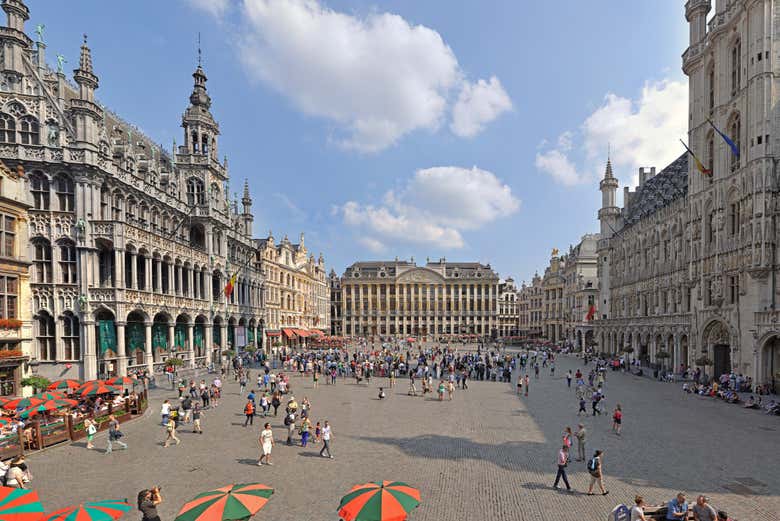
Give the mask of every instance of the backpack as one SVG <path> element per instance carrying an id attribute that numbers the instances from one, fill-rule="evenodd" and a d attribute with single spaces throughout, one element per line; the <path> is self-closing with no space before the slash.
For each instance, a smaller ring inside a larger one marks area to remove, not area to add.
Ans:
<path id="1" fill-rule="evenodd" d="M 246 405 L 244 410 L 245 414 L 249 415 L 254 413 L 254 408 L 251 402 L 248 402 Z"/>
<path id="2" fill-rule="evenodd" d="M 288 426 L 292 424 L 292 421 L 290 415 L 286 415 L 288 416 L 285 416 L 284 423 L 285 426 Z"/>
<path id="3" fill-rule="evenodd" d="M 587 461 L 587 470 L 591 473 L 597 472 L 598 466 L 598 457 L 594 457 Z"/>

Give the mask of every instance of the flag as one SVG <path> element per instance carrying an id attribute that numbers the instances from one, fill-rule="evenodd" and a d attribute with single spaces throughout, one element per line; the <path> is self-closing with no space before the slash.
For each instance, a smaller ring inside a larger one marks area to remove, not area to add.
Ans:
<path id="1" fill-rule="evenodd" d="M 594 319 L 593 318 L 596 312 L 596 308 L 595 305 L 591 305 L 586 316 L 586 321 L 590 321 Z"/>
<path id="2" fill-rule="evenodd" d="M 712 169 L 707 169 L 684 142 L 681 139 L 680 141 L 688 152 L 693 158 L 695 162 L 697 170 L 704 175 L 708 176 L 712 176 Z"/>
<path id="3" fill-rule="evenodd" d="M 228 298 L 229 299 L 233 291 L 237 278 L 237 276 L 238 272 L 235 272 L 229 280 L 224 289 L 224 293 L 227 299 Z"/>
<path id="4" fill-rule="evenodd" d="M 713 128 L 723 139 L 730 148 L 733 154 L 738 158 L 740 157 L 740 153 L 739 148 L 734 142 L 734 141 L 725 134 L 714 125 L 711 120 L 707 120 Z"/>

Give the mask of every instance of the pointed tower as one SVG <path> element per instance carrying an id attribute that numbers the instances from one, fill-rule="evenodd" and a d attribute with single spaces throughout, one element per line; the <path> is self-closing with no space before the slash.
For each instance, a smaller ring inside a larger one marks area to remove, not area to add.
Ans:
<path id="1" fill-rule="evenodd" d="M 200 62 L 193 74 L 194 81 L 193 90 L 189 98 L 190 104 L 184 115 L 182 125 L 184 129 L 184 141 L 187 153 L 202 156 L 206 156 L 215 162 L 218 161 L 217 137 L 219 133 L 219 128 L 210 111 L 211 99 L 206 88 L 207 78 Z"/>
<path id="2" fill-rule="evenodd" d="M 6 26 L 0 34 L 0 45 L 4 52 L 0 53 L 0 67 L 5 75 L 4 87 L 10 91 L 21 92 L 22 88 L 22 78 L 25 74 L 23 58 L 33 46 L 33 41 L 25 34 L 25 23 L 29 18 L 29 10 L 22 0 L 5 0 L 1 5 L 7 16 Z"/>
<path id="3" fill-rule="evenodd" d="M 247 180 L 245 180 L 243 194 L 241 201 L 243 209 L 241 217 L 243 224 L 245 234 L 251 238 L 252 234 L 253 216 L 251 212 L 252 201 Z"/>
<path id="4" fill-rule="evenodd" d="M 103 118 L 103 109 L 95 102 L 94 93 L 99 84 L 98 77 L 94 74 L 91 51 L 87 44 L 87 36 L 85 33 L 80 55 L 79 68 L 74 70 L 74 79 L 79 87 L 79 97 L 70 100 L 70 110 L 74 117 L 76 136 L 76 141 L 88 147 L 97 148 L 99 125 Z"/>
<path id="5" fill-rule="evenodd" d="M 604 177 L 601 181 L 599 186 L 602 193 L 602 206 L 597 214 L 601 224 L 601 238 L 609 238 L 614 234 L 618 227 L 618 219 L 620 214 L 620 210 L 617 206 L 616 201 L 616 194 L 619 184 L 617 179 L 613 175 L 611 161 L 609 158 L 606 165 Z"/>

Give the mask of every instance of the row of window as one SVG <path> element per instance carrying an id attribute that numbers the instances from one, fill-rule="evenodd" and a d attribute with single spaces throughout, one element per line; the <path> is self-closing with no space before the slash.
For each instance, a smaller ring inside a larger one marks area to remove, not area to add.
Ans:
<path id="1" fill-rule="evenodd" d="M 55 194 L 58 206 L 55 210 L 66 212 L 70 212 L 75 211 L 75 188 L 73 180 L 65 174 L 59 174 L 53 178 Z M 51 184 L 44 174 L 37 172 L 33 172 L 29 177 L 31 191 L 33 198 L 33 207 L 37 210 L 50 210 Z"/>
<path id="2" fill-rule="evenodd" d="M 79 319 L 72 312 L 65 312 L 59 319 L 60 334 L 59 336 L 62 348 L 62 355 L 58 357 L 56 340 L 57 336 L 56 326 L 54 318 L 45 311 L 40 311 L 35 320 L 35 334 L 39 359 L 44 361 L 63 360 L 77 360 L 81 358 L 79 334 Z"/>
<path id="3" fill-rule="evenodd" d="M 28 115 L 20 117 L 18 120 L 11 115 L 0 111 L 0 143 L 16 143 L 36 145 L 40 144 L 40 126 L 38 121 L 35 117 Z"/>

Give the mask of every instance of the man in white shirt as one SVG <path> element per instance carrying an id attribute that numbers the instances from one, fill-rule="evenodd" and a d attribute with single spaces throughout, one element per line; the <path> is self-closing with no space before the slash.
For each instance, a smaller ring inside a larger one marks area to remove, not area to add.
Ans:
<path id="1" fill-rule="evenodd" d="M 330 449 L 330 442 L 332 438 L 332 431 L 328 421 L 324 420 L 324 425 L 322 429 L 322 434 L 323 446 L 320 452 L 320 456 L 329 458 L 333 459 Z M 327 450 L 327 456 L 324 454 Z"/>

